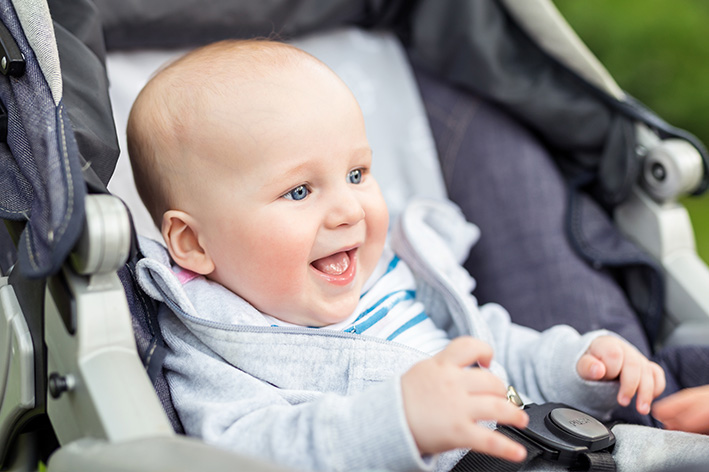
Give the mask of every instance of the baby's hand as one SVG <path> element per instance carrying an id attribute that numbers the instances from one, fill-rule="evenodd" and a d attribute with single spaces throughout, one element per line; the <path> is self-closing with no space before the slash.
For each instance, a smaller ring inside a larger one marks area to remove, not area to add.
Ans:
<path id="1" fill-rule="evenodd" d="M 491 420 L 521 428 L 527 427 L 528 419 L 526 413 L 509 403 L 506 398 L 506 388 L 498 378 L 488 371 L 476 367 L 468 368 L 476 363 L 481 366 L 488 367 L 492 358 L 492 350 L 489 345 L 469 337 L 462 337 L 453 340 L 444 350 L 431 358 L 418 363 L 403 375 L 401 380 L 405 412 L 409 426 L 421 454 L 432 454 L 458 448 L 467 448 L 513 461 L 522 461 L 526 455 L 525 448 L 499 433 L 476 423 L 481 420 Z"/>
<path id="2" fill-rule="evenodd" d="M 610 336 L 601 336 L 593 341 L 586 352 L 580 359 L 577 365 L 577 370 L 580 376 L 587 380 L 620 380 L 620 389 L 618 395 L 618 403 L 623 406 L 629 405 L 633 396 L 637 393 L 636 404 L 637 411 L 642 414 L 649 414 L 652 401 L 665 389 L 665 375 L 661 367 L 655 363 L 650 361 L 634 347 L 624 340 Z"/>
<path id="3" fill-rule="evenodd" d="M 687 431 L 696 433 L 709 434 L 709 385 L 706 385 L 698 387 L 685 389 L 660 400 L 653 406 L 652 411 L 654 417 L 663 422 L 667 429 Z"/>

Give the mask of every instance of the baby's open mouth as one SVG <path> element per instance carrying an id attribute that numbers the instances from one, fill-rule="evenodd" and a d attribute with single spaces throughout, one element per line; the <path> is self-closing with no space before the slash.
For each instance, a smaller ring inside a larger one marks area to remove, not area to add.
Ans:
<path id="1" fill-rule="evenodd" d="M 336 253 L 314 261 L 311 264 L 315 269 L 328 275 L 337 276 L 341 275 L 347 271 L 351 263 L 351 253 L 354 251 L 343 251 Z"/>

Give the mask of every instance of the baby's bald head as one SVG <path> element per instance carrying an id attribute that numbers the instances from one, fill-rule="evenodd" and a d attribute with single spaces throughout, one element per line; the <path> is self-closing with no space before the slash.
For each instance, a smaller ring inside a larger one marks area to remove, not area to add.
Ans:
<path id="1" fill-rule="evenodd" d="M 242 113 L 237 104 L 253 101 L 258 89 L 268 86 L 288 86 L 288 77 L 296 68 L 323 69 L 328 74 L 335 75 L 318 60 L 297 48 L 283 43 L 261 40 L 229 40 L 208 45 L 190 52 L 160 70 L 147 84 L 137 97 L 130 114 L 127 128 L 128 150 L 138 191 L 156 224 L 160 227 L 163 213 L 167 210 L 179 207 L 200 177 L 208 180 L 209 153 L 205 150 L 219 139 L 219 134 L 240 127 L 240 121 L 246 122 L 260 118 L 252 113 Z M 253 112 L 253 103 L 246 107 Z"/>

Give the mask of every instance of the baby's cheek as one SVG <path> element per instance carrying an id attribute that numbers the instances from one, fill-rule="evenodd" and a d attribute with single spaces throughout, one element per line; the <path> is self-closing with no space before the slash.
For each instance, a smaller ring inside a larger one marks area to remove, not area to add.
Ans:
<path id="1" fill-rule="evenodd" d="M 230 244 L 225 244 L 224 251 L 225 256 L 218 259 L 217 264 L 220 282 L 261 310 L 274 303 L 276 298 L 288 296 L 296 292 L 302 276 L 296 268 L 307 263 L 306 256 L 302 255 L 302 241 L 288 237 L 288 231 L 281 229 L 257 234 L 241 234 L 239 238 L 231 238 Z"/>
<path id="2" fill-rule="evenodd" d="M 262 256 L 257 264 L 255 264 L 256 278 L 266 285 L 278 286 L 282 289 L 293 288 L 298 284 L 299 274 L 308 263 L 307 255 L 303 255 L 302 244 L 300 248 L 288 241 L 273 241 L 269 244 L 265 244 L 260 250 Z"/>
<path id="3" fill-rule="evenodd" d="M 388 209 L 381 193 L 377 187 L 376 191 L 372 191 L 368 199 L 364 203 L 368 232 L 368 237 L 383 241 L 386 237 L 389 224 L 389 216 Z"/>
<path id="4" fill-rule="evenodd" d="M 382 200 L 381 204 L 369 209 L 367 216 L 367 238 L 373 245 L 377 245 L 383 247 L 387 236 L 389 221 L 389 215 L 386 206 Z"/>

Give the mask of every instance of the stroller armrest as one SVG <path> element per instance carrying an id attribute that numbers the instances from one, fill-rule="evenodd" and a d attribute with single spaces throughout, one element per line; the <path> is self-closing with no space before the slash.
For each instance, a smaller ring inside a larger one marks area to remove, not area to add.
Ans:
<path id="1" fill-rule="evenodd" d="M 666 279 L 665 316 L 660 335 L 661 343 L 685 344 L 691 342 L 696 344 L 697 336 L 690 334 L 697 331 L 685 328 L 690 324 L 696 327 L 704 326 L 700 332 L 709 332 L 709 293 L 706 289 L 709 285 L 709 268 L 697 255 L 693 230 L 687 209 L 676 200 L 681 196 L 691 194 L 700 186 L 704 172 L 702 157 L 694 146 L 685 140 L 671 138 L 663 140 L 645 125 L 638 123 L 636 127 L 636 137 L 639 146 L 645 150 L 642 172 L 639 183 L 632 191 L 628 199 L 616 208 L 614 217 L 620 229 L 656 260 L 662 268 Z"/>
<path id="2" fill-rule="evenodd" d="M 121 442 L 172 433 L 172 429 L 137 352 L 131 317 L 124 287 L 115 271 L 124 261 L 129 251 L 130 227 L 125 206 L 115 197 L 92 194 L 86 203 L 87 224 L 72 261 L 74 268 L 66 266 L 48 281 L 44 307 L 45 337 L 50 395 L 47 399 L 47 413 L 60 444 L 70 443 L 87 436 Z"/>
<path id="3" fill-rule="evenodd" d="M 8 283 L 6 277 L 1 277 L 0 282 L 0 466 L 4 463 L 12 435 L 12 431 L 21 416 L 35 407 L 34 376 L 34 354 L 31 336 L 26 321 L 23 316 L 13 289 Z"/>
<path id="4" fill-rule="evenodd" d="M 649 197 L 643 189 L 635 187 L 627 201 L 618 207 L 615 212 L 616 221 L 623 232 L 658 261 L 663 269 L 666 279 L 666 315 L 660 338 L 666 338 L 679 326 L 689 322 L 709 325 L 709 269 L 696 253 L 694 235 L 688 213 L 682 204 L 671 201 L 660 203 Z M 680 342 L 679 333 L 673 337 L 675 343 Z"/>
<path id="5" fill-rule="evenodd" d="M 174 435 L 146 438 L 126 442 L 114 443 L 93 439 L 81 439 L 66 445 L 55 452 L 50 458 L 46 472 L 73 472 L 79 470 L 99 470 L 105 472 L 144 472 L 164 470 L 175 472 L 183 472 L 245 470 L 256 472 L 284 472 L 288 470 L 208 445 L 198 440 L 184 436 Z"/>

